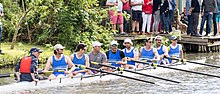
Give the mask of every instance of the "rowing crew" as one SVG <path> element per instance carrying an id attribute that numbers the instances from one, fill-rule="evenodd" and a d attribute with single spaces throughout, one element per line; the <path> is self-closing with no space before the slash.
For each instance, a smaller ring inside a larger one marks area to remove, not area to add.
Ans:
<path id="1" fill-rule="evenodd" d="M 162 41 L 162 37 L 160 36 L 156 36 L 154 40 L 157 46 L 153 47 L 152 42 L 153 44 L 153 39 L 151 38 L 147 39 L 146 43 L 145 41 L 145 46 L 140 48 L 140 52 L 134 47 L 133 46 L 133 42 L 128 38 L 124 40 L 123 45 L 126 47 L 122 50 L 118 49 L 118 45 L 119 45 L 117 41 L 112 41 L 110 45 L 110 50 L 109 50 L 105 53 L 99 50 L 101 49 L 102 43 L 98 42 L 93 42 L 92 47 L 94 48 L 93 49 L 88 55 L 86 54 L 87 46 L 86 44 L 81 43 L 76 47 L 76 51 L 69 57 L 63 54 L 64 47 L 60 44 L 56 44 L 54 47 L 54 55 L 49 58 L 47 62 L 45 67 L 44 72 L 47 72 L 52 67 L 53 72 L 49 77 L 49 79 L 54 79 L 58 77 L 59 78 L 66 76 L 66 75 L 71 77 L 80 74 L 92 74 L 97 73 L 96 71 L 92 71 L 87 69 L 81 69 L 73 65 L 84 65 L 88 67 L 92 67 L 98 69 L 103 69 L 108 71 L 112 71 L 113 70 L 102 66 L 91 64 L 89 63 L 91 62 L 95 62 L 107 64 L 110 64 L 115 67 L 120 67 L 132 69 L 135 68 L 141 68 L 145 65 L 141 65 L 133 61 L 140 59 L 141 60 L 151 60 L 156 61 L 157 64 L 168 64 L 173 63 L 176 61 L 169 59 L 164 59 L 164 56 L 172 57 L 174 56 L 178 58 L 180 58 L 179 57 L 183 59 L 183 52 L 181 44 L 177 44 L 177 37 L 173 36 L 170 37 L 171 42 L 171 46 L 167 47 L 161 43 Z M 34 47 L 30 49 L 30 56 L 26 56 L 21 59 L 17 65 L 15 69 L 18 81 L 38 81 L 36 74 L 37 74 L 38 59 L 41 52 L 43 51 L 38 48 Z M 64 73 L 63 71 L 61 72 L 56 70 L 64 70 Z M 151 63 L 155 63 L 153 62 L 148 62 Z"/>

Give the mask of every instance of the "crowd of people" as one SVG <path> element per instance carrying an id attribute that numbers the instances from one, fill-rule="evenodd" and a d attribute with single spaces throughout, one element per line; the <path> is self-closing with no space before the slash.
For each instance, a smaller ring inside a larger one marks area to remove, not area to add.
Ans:
<path id="1" fill-rule="evenodd" d="M 172 28 L 173 21 L 175 10 L 179 10 L 176 8 L 176 4 L 175 0 L 107 0 L 106 5 L 110 7 L 109 15 L 111 24 L 113 25 L 113 30 L 116 30 L 116 27 L 118 23 L 119 27 L 120 34 L 123 34 L 130 33 L 130 31 L 134 34 L 149 34 L 154 33 L 152 34 L 164 33 L 168 34 L 173 31 Z M 217 28 L 220 27 L 220 0 L 186 0 L 186 5 L 184 8 L 184 12 L 180 14 L 176 14 L 181 16 L 180 21 L 176 24 L 180 25 L 180 28 L 182 28 L 186 29 L 187 33 L 187 35 L 196 36 L 211 36 L 210 31 L 211 33 L 212 27 L 212 22 L 214 25 L 214 31 L 213 36 L 217 36 L 220 30 L 220 29 Z M 132 22 L 130 23 L 129 22 L 129 21 L 123 18 L 123 14 L 127 13 L 131 15 Z M 198 28 L 200 15 L 200 13 L 202 18 L 199 31 Z M 203 34 L 205 20 L 206 22 L 206 32 L 207 33 Z M 131 23 L 131 31 L 128 27 Z"/>
<path id="2" fill-rule="evenodd" d="M 146 66 L 135 61 L 140 60 L 151 60 L 151 61 L 147 63 L 164 64 L 172 64 L 178 62 L 171 59 L 167 59 L 163 57 L 165 56 L 170 57 L 175 57 L 183 59 L 183 52 L 181 44 L 177 44 L 177 37 L 173 36 L 170 37 L 171 45 L 167 47 L 166 46 L 162 44 L 162 36 L 156 36 L 154 40 L 152 38 L 148 38 L 144 44 L 144 46 L 139 49 L 133 46 L 133 43 L 131 39 L 127 38 L 124 40 L 123 44 L 125 48 L 121 51 L 118 47 L 119 43 L 116 41 L 112 41 L 110 44 L 110 48 L 107 52 L 102 52 L 100 49 L 102 45 L 102 43 L 98 42 L 97 41 L 92 43 L 92 51 L 87 54 L 86 53 L 87 49 L 87 45 L 83 43 L 78 44 L 75 51 L 70 57 L 66 55 L 62 54 L 65 47 L 60 44 L 56 44 L 54 47 L 54 55 L 53 55 L 48 59 L 45 67 L 43 71 L 45 73 L 46 73 L 52 68 L 53 73 L 47 78 L 51 79 L 60 78 L 65 76 L 69 76 L 71 77 L 77 75 L 91 74 L 95 74 L 99 72 L 95 71 L 94 71 L 86 69 L 81 69 L 74 65 L 83 65 L 85 66 L 108 71 L 115 71 L 112 69 L 108 68 L 98 65 L 96 65 L 90 62 L 104 63 L 102 64 L 109 64 L 115 67 L 120 67 L 132 69 L 139 68 L 143 68 Z M 38 59 L 40 55 L 43 51 L 38 48 L 34 47 L 30 49 L 30 56 L 26 56 L 21 59 L 18 63 L 15 69 L 18 79 L 18 81 L 38 81 L 35 74 L 37 73 Z M 155 47 L 153 46 L 152 42 L 155 42 Z M 59 71 L 59 70 L 63 70 L 64 71 Z"/>

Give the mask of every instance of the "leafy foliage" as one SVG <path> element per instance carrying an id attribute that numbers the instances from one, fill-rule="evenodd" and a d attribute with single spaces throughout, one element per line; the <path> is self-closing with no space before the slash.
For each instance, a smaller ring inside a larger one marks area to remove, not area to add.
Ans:
<path id="1" fill-rule="evenodd" d="M 3 30 L 4 28 L 3 35 L 4 41 L 12 41 L 12 36 L 15 30 L 19 20 L 22 15 L 23 15 L 24 11 L 30 8 L 33 8 L 27 15 L 25 19 L 22 22 L 17 39 L 19 41 L 28 42 L 30 39 L 27 37 L 29 36 L 28 31 L 29 29 L 32 42 L 33 43 L 42 45 L 49 44 L 53 45 L 57 43 L 60 43 L 71 49 L 75 49 L 76 45 L 81 42 L 87 43 L 91 51 L 91 45 L 90 47 L 92 41 L 100 41 L 106 45 L 103 49 L 107 49 L 107 44 L 112 40 L 112 36 L 109 23 L 102 24 L 102 22 L 108 18 L 108 14 L 107 10 L 99 6 L 98 0 L 0 0 L 4 7 L 4 16 L 2 20 L 3 24 Z"/>

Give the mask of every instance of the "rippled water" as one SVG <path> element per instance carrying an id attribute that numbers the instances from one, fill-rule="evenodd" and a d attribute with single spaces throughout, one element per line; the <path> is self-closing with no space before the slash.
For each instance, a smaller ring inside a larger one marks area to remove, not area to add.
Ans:
<path id="1" fill-rule="evenodd" d="M 185 94 L 212 94 L 210 93 L 216 94 L 220 93 L 220 84 L 219 80 L 220 78 L 217 78 L 205 76 L 194 74 L 183 72 L 175 71 L 171 73 L 162 74 L 156 75 L 158 76 L 175 80 L 181 81 L 183 83 L 179 84 L 176 84 L 164 81 L 146 77 L 141 76 L 138 78 L 146 79 L 149 81 L 154 81 L 152 82 L 161 83 L 158 85 L 154 85 L 135 81 L 126 79 L 122 79 L 107 81 L 96 83 L 84 84 L 76 85 L 72 85 L 60 87 L 46 88 L 39 90 L 21 91 L 15 93 L 23 93 L 50 94 L 109 94 L 111 93 L 116 94 L 114 93 L 121 94 L 141 94 L 145 93 L 149 94 L 174 94 L 178 93 Z M 215 64 L 220 66 L 220 57 L 219 53 L 206 53 L 202 54 L 187 54 L 186 58 L 190 60 L 195 59 L 202 59 L 206 58 L 207 59 L 206 63 L 208 63 Z M 202 68 L 193 69 L 193 71 L 196 71 L 203 72 L 211 74 L 220 75 L 219 70 L 220 72 L 220 69 L 213 68 L 207 67 L 200 67 Z"/>

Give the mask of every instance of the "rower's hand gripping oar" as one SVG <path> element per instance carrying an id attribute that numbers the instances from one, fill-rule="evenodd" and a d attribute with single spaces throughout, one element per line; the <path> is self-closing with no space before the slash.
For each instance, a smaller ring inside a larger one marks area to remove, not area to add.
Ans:
<path id="1" fill-rule="evenodd" d="M 176 83 L 180 83 L 180 82 L 172 80 L 171 80 L 164 78 L 151 75 L 145 74 L 138 72 L 137 72 L 130 70 L 125 69 L 120 67 L 116 67 L 104 64 L 95 62 L 91 62 L 92 64 L 99 65 L 106 67 L 113 68 L 113 69 L 117 69 L 119 71 L 124 71 L 132 73 L 141 75 L 154 78 L 158 79 L 172 82 Z"/>
<path id="2" fill-rule="evenodd" d="M 220 78 L 220 76 L 210 74 L 198 72 L 187 70 L 176 68 L 163 65 L 156 65 L 159 67 L 166 68 L 170 69 L 177 70 L 181 71 L 186 72 L 197 74 L 208 76 L 213 77 Z M 134 62 L 145 64 L 150 64 L 146 62 L 132 60 L 132 61 L 136 61 Z"/>
<path id="3" fill-rule="evenodd" d="M 215 65 L 211 64 L 203 63 L 192 61 L 184 59 L 179 58 L 167 57 L 165 56 L 164 58 L 175 60 L 177 60 L 181 62 L 186 62 L 196 64 L 207 66 L 211 67 L 220 68 L 220 66 Z"/>
<path id="4" fill-rule="evenodd" d="M 142 60 L 141 62 L 152 62 L 147 64 L 148 65 L 153 67 L 153 69 L 156 69 L 157 65 L 158 64 L 152 64 L 158 61 L 154 59 L 148 60 L 144 59 L 146 60 Z M 132 59 L 128 57 L 127 58 L 128 61 L 132 61 L 136 62 L 137 61 Z"/>
<path id="5" fill-rule="evenodd" d="M 102 70 L 101 70 L 94 68 L 89 67 L 81 65 L 75 65 L 78 67 L 82 69 L 87 69 L 96 71 L 109 74 L 117 76 L 122 77 L 129 79 L 130 79 L 142 82 L 153 84 L 154 84 L 156 83 L 144 80 L 131 77 L 122 75 L 115 73 L 109 72 Z"/>

